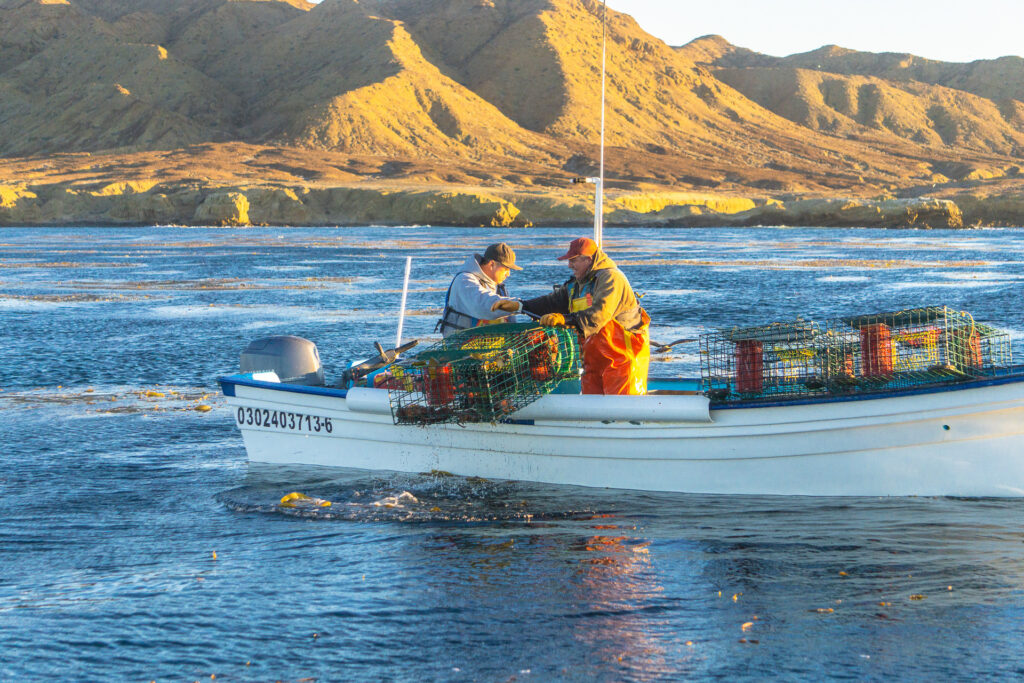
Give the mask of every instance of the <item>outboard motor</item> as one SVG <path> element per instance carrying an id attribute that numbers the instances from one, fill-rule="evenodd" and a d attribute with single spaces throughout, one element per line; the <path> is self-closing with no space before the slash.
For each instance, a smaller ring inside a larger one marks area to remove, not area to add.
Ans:
<path id="1" fill-rule="evenodd" d="M 250 373 L 272 371 L 276 373 L 282 383 L 316 386 L 324 386 L 324 373 L 316 345 L 308 340 L 297 336 L 283 335 L 262 338 L 252 341 L 241 354 L 240 367 L 241 373 Z"/>

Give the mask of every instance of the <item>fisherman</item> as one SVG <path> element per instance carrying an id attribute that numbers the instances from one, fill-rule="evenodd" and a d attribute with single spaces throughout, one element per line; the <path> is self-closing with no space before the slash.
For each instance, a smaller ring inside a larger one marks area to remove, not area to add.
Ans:
<path id="1" fill-rule="evenodd" d="M 446 337 L 460 330 L 491 323 L 514 322 L 514 316 L 507 315 L 521 312 L 521 302 L 509 298 L 504 283 L 512 270 L 523 270 L 515 264 L 515 253 L 506 243 L 496 243 L 488 246 L 482 255 L 475 254 L 468 257 L 449 287 L 442 315 L 435 330 L 439 330 Z"/>
<path id="2" fill-rule="evenodd" d="M 575 327 L 581 336 L 583 367 L 582 394 L 622 394 L 641 395 L 646 393 L 649 362 L 649 316 L 640 305 L 626 277 L 592 239 L 581 237 L 571 243 L 567 252 L 557 260 L 567 260 L 573 276 L 551 294 L 521 302 L 524 310 L 540 317 L 541 325 L 569 325 Z"/>

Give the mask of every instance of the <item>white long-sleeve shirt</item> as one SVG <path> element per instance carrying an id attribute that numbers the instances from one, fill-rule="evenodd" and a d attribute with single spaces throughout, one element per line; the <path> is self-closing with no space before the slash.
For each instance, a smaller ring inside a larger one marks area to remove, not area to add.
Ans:
<path id="1" fill-rule="evenodd" d="M 466 260 L 451 284 L 447 300 L 447 308 L 442 315 L 442 320 L 447 319 L 447 324 L 442 324 L 442 335 L 447 336 L 459 330 L 478 325 L 480 320 L 491 321 L 515 322 L 515 318 L 500 310 L 492 312 L 491 308 L 495 302 L 508 297 L 504 285 L 500 285 L 488 277 L 480 268 L 480 257 L 472 254 Z"/>

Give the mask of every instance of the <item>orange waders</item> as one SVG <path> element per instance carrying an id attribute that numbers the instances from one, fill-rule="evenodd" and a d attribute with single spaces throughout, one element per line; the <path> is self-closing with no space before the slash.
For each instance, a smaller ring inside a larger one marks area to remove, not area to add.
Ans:
<path id="1" fill-rule="evenodd" d="M 628 332 L 615 319 L 606 323 L 599 332 L 582 342 L 582 357 L 583 363 L 582 394 L 629 395 L 642 395 L 646 393 L 650 354 L 648 327 L 650 320 L 646 312 L 642 310 L 643 328 L 636 332 Z"/>

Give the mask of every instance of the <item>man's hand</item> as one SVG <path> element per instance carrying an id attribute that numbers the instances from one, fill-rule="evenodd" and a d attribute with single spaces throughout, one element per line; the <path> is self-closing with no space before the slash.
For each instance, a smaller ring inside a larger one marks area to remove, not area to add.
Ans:
<path id="1" fill-rule="evenodd" d="M 514 314 L 520 312 L 522 308 L 522 305 L 520 301 L 512 299 L 501 299 L 492 305 L 491 312 L 499 310 Z"/>
<path id="2" fill-rule="evenodd" d="M 539 323 L 543 326 L 563 326 L 566 324 L 565 317 L 559 313 L 549 313 L 541 317 Z"/>

